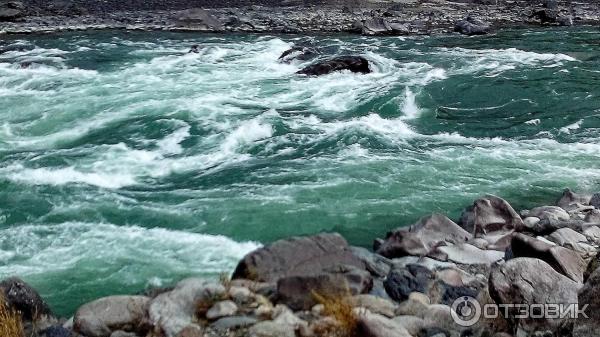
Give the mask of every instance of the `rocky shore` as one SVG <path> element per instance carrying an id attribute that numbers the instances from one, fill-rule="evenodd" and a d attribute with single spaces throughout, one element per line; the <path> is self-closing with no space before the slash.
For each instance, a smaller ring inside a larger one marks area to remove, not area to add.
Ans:
<path id="1" fill-rule="evenodd" d="M 600 326 L 600 257 L 600 194 L 580 195 L 566 189 L 555 205 L 517 211 L 507 201 L 492 195 L 484 196 L 465 209 L 456 223 L 440 213 L 426 216 L 413 225 L 401 227 L 386 234 L 385 238 L 375 240 L 373 250 L 350 246 L 340 234 L 327 233 L 278 241 L 249 253 L 240 262 L 231 276 L 223 276 L 219 281 L 193 278 L 183 280 L 171 288 L 150 290 L 142 294 L 110 296 L 82 305 L 71 319 L 57 319 L 37 292 L 18 278 L 7 279 L 0 283 L 0 293 L 5 299 L 0 305 L 0 333 L 10 326 L 23 326 L 24 335 L 14 334 L 5 336 L 88 337 L 164 337 L 239 336 L 263 337 L 360 336 L 364 337 L 555 336 L 593 337 Z M 569 313 L 552 314 L 547 306 L 573 307 Z M 487 306 L 505 308 L 494 316 L 480 311 Z M 546 309 L 536 316 L 533 310 L 523 315 L 523 305 Z M 467 314 L 463 309 L 468 300 L 480 308 Z"/>
<path id="2" fill-rule="evenodd" d="M 438 0 L 410 0 L 378 1 L 373 0 L 321 1 L 212 1 L 208 0 L 190 1 L 179 0 L 163 1 L 117 1 L 111 0 L 101 1 L 83 0 L 73 1 L 1 0 L 0 5 L 0 33 L 26 33 L 100 29 L 157 30 L 182 31 L 278 33 L 327 33 L 340 32 L 370 35 L 404 35 L 445 33 L 456 30 L 466 34 L 479 34 L 505 27 L 540 25 L 571 25 L 596 24 L 600 22 L 600 2 L 595 0 L 578 2 L 550 0 L 530 1 L 478 0 L 459 0 L 455 2 Z M 484 24 L 485 29 L 478 28 L 478 23 Z"/>

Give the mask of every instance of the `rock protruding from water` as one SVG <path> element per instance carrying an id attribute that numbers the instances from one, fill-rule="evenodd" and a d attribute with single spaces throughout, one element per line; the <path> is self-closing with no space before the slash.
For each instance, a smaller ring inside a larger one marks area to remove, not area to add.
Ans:
<path id="1" fill-rule="evenodd" d="M 316 76 L 325 75 L 337 71 L 347 70 L 356 73 L 367 74 L 371 72 L 369 65 L 369 61 L 363 57 L 357 56 L 343 56 L 317 63 L 304 68 L 296 73 L 312 76 Z"/>
<path id="2" fill-rule="evenodd" d="M 233 274 L 232 279 L 247 279 L 264 282 L 276 282 L 283 277 L 303 275 L 316 275 L 341 265 L 352 266 L 361 269 L 365 269 L 365 264 L 356 256 L 352 252 L 346 240 L 340 234 L 322 234 L 308 237 L 294 237 L 289 239 L 277 241 L 269 245 L 249 253 L 240 261 Z"/>
<path id="3" fill-rule="evenodd" d="M 295 60 L 306 61 L 313 59 L 318 55 L 318 51 L 314 48 L 302 46 L 295 46 L 285 51 L 284 51 L 278 59 L 280 62 L 289 63 Z"/>

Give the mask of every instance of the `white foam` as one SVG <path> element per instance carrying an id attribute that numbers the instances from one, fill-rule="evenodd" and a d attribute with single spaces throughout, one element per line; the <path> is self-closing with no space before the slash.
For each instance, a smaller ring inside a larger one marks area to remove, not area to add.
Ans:
<path id="1" fill-rule="evenodd" d="M 120 226 L 104 223 L 67 222 L 62 224 L 50 225 L 35 224 L 18 226 L 0 230 L 0 275 L 14 275 L 25 276 L 78 268 L 84 266 L 96 269 L 100 277 L 109 277 L 101 274 L 108 271 L 119 274 L 125 272 L 123 266 L 150 265 L 136 273 L 137 281 L 144 283 L 158 276 L 169 277 L 176 273 L 195 274 L 207 274 L 231 271 L 240 258 L 261 245 L 253 242 L 236 242 L 226 237 L 155 228 L 149 229 L 136 226 Z"/>
<path id="2" fill-rule="evenodd" d="M 580 120 L 574 123 L 561 128 L 560 129 L 559 131 L 563 133 L 567 133 L 567 134 L 571 133 L 571 131 L 579 129 L 583 123 L 583 119 Z"/>
<path id="3" fill-rule="evenodd" d="M 407 87 L 404 93 L 404 100 L 401 109 L 402 112 L 406 118 L 414 118 L 419 116 L 421 112 L 419 108 L 416 103 L 416 96 L 414 92 Z"/>

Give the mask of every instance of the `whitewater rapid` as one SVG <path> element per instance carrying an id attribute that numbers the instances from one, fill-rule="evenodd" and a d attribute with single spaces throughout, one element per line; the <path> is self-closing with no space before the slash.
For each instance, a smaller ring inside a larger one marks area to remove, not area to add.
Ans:
<path id="1" fill-rule="evenodd" d="M 592 191 L 599 183 L 600 131 L 597 89 L 591 77 L 595 58 L 581 58 L 569 48 L 550 50 L 539 40 L 516 46 L 510 35 L 504 41 L 448 38 L 285 37 L 269 36 L 197 36 L 182 34 L 95 34 L 69 33 L 56 37 L 18 37 L 7 43 L 24 48 L 0 55 L 0 276 L 21 275 L 40 287 L 64 313 L 80 302 L 78 293 L 104 282 L 97 292 L 106 293 L 114 286 L 129 290 L 150 285 L 165 285 L 187 275 L 199 274 L 213 276 L 230 271 L 244 254 L 279 237 L 335 230 L 343 233 L 352 243 L 364 245 L 394 226 L 405 225 L 432 211 L 454 214 L 476 197 L 485 192 L 498 193 L 518 206 L 538 202 L 564 187 Z M 365 75 L 341 72 L 319 77 L 305 77 L 294 74 L 311 61 L 284 64 L 277 60 L 281 53 L 297 43 L 320 46 L 323 56 L 357 54 L 369 59 L 373 73 Z M 54 289 L 61 278 L 79 272 L 73 286 L 59 291 Z M 192 43 L 202 45 L 200 54 L 186 53 Z"/>

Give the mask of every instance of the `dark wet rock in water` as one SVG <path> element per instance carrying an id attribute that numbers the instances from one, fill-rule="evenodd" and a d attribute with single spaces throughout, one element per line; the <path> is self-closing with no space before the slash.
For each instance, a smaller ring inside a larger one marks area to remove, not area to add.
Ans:
<path id="1" fill-rule="evenodd" d="M 439 245 L 454 244 L 465 242 L 471 239 L 472 235 L 446 217 L 440 214 L 434 214 L 422 218 L 412 226 L 399 228 L 391 232 L 387 233 L 386 239 L 382 242 L 380 242 L 374 247 L 377 253 L 389 258 L 401 257 L 409 255 L 416 256 L 422 256 L 426 255 Z"/>
<path id="2" fill-rule="evenodd" d="M 544 8 L 546 9 L 537 10 L 533 12 L 530 16 L 530 18 L 533 18 L 539 20 L 541 24 L 552 24 L 557 23 L 559 12 L 557 9 L 553 8 Z"/>
<path id="3" fill-rule="evenodd" d="M 410 264 L 405 267 L 401 268 L 392 269 L 384 282 L 384 286 L 389 296 L 395 300 L 401 302 L 407 299 L 412 292 L 426 293 L 428 287 L 433 278 L 433 273 L 427 268 L 421 265 L 415 264 Z"/>
<path id="4" fill-rule="evenodd" d="M 474 35 L 481 35 L 488 34 L 490 30 L 490 26 L 482 21 L 469 16 L 464 19 L 457 22 L 454 27 L 454 31 L 462 34 L 471 36 Z"/>
<path id="5" fill-rule="evenodd" d="M 313 59 L 318 55 L 318 51 L 313 48 L 300 46 L 296 46 L 289 49 L 282 53 L 278 59 L 282 62 L 288 63 L 294 60 L 298 60 L 305 61 Z"/>
<path id="6" fill-rule="evenodd" d="M 305 68 L 297 72 L 299 74 L 303 74 L 311 76 L 318 76 L 328 74 L 337 71 L 348 70 L 355 73 L 367 74 L 371 72 L 368 60 L 362 57 L 356 56 L 343 56 L 332 59 L 316 63 Z"/>
<path id="7" fill-rule="evenodd" d="M 541 260 L 532 258 L 516 258 L 509 261 L 492 269 L 489 280 L 489 289 L 492 299 L 498 304 L 561 304 L 565 305 L 577 303 L 577 291 L 582 285 L 555 271 L 548 263 Z M 536 331 L 558 331 L 564 324 L 569 322 L 569 318 L 531 318 L 518 315 L 518 307 L 509 309 L 509 321 L 514 329 L 522 329 L 526 334 Z"/>
<path id="8" fill-rule="evenodd" d="M 0 282 L 0 289 L 2 290 L 4 298 L 10 308 L 16 309 L 23 314 L 23 318 L 29 321 L 36 321 L 53 315 L 52 314 L 49 307 L 36 290 L 19 278 L 9 278 Z"/>
<path id="9" fill-rule="evenodd" d="M 322 234 L 305 237 L 295 237 L 278 241 L 249 253 L 240 261 L 233 274 L 232 279 L 246 279 L 264 282 L 275 282 L 279 279 L 284 277 L 302 275 L 317 275 L 329 269 L 342 265 L 352 266 L 365 270 L 365 263 L 353 254 L 346 240 L 340 234 L 334 234 Z"/>
<path id="10" fill-rule="evenodd" d="M 361 269 L 351 267 L 347 268 L 340 266 L 338 270 L 331 270 L 326 273 L 322 273 L 318 275 L 302 275 L 286 277 L 280 279 L 277 284 L 277 299 L 279 303 L 285 304 L 292 309 L 297 310 L 308 310 L 318 303 L 315 295 L 325 296 L 346 295 L 348 291 L 353 295 L 368 293 L 373 288 L 373 279 L 369 272 Z"/>
<path id="11" fill-rule="evenodd" d="M 540 259 L 546 262 L 558 272 L 579 283 L 583 282 L 584 275 L 587 265 L 579 253 L 563 247 L 553 245 L 517 232 L 512 238 L 510 249 L 511 256 L 514 258 L 523 257 L 528 257 Z"/>

